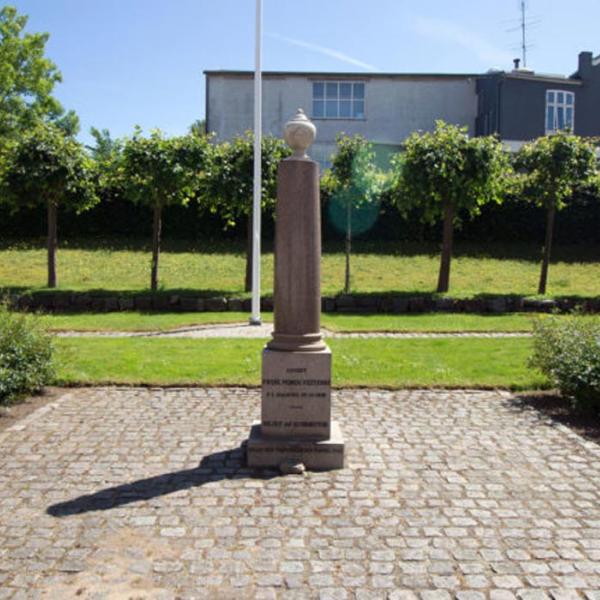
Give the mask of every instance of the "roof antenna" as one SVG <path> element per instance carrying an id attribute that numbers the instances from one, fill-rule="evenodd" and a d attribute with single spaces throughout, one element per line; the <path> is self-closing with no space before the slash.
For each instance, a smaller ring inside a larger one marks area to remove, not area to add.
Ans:
<path id="1" fill-rule="evenodd" d="M 541 20 L 540 18 L 528 16 L 529 0 L 519 0 L 519 4 L 520 16 L 518 20 L 518 25 L 516 25 L 516 20 L 512 21 L 515 25 L 506 30 L 508 32 L 513 32 L 520 31 L 521 37 L 519 46 L 513 48 L 514 50 L 518 50 L 521 55 L 520 61 L 525 70 L 527 67 L 527 52 L 532 48 L 532 44 L 528 42 L 528 35 L 533 27 L 534 28 L 540 24 Z"/>
<path id="2" fill-rule="evenodd" d="M 526 7 L 525 0 L 521 0 L 521 22 L 522 42 L 521 47 L 522 51 L 522 55 L 523 65 L 525 69 L 527 66 L 527 55 L 526 32 Z"/>

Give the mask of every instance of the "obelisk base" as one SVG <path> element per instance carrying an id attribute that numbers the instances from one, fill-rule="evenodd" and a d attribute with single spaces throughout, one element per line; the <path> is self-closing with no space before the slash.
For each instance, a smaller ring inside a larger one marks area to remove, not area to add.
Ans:
<path id="1" fill-rule="evenodd" d="M 332 359 L 330 349 L 323 343 L 323 348 L 315 351 L 289 351 L 275 350 L 267 347 L 263 350 L 262 363 L 262 383 L 261 422 L 253 425 L 247 447 L 247 464 L 251 467 L 278 467 L 285 463 L 303 463 L 306 468 L 312 470 L 323 470 L 344 468 L 344 443 L 339 426 L 331 421 L 331 379 Z"/>
<path id="2" fill-rule="evenodd" d="M 247 465 L 252 468 L 278 468 L 284 463 L 303 463 L 307 470 L 320 471 L 344 468 L 344 442 L 340 428 L 334 420 L 331 424 L 331 435 L 327 440 L 313 441 L 302 439 L 286 439 L 267 437 L 262 436 L 260 423 L 253 424 L 247 446 Z"/>

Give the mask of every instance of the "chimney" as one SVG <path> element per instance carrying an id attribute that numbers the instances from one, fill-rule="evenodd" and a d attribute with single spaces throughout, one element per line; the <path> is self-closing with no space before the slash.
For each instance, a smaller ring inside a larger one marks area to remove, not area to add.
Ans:
<path id="1" fill-rule="evenodd" d="M 579 53 L 578 68 L 578 72 L 579 76 L 584 76 L 584 74 L 588 72 L 592 68 L 592 64 L 593 56 L 592 52 L 585 51 Z"/>
<path id="2" fill-rule="evenodd" d="M 513 59 L 514 66 L 514 70 L 519 70 L 520 64 L 520 59 L 518 58 L 514 58 L 516 59 Z"/>

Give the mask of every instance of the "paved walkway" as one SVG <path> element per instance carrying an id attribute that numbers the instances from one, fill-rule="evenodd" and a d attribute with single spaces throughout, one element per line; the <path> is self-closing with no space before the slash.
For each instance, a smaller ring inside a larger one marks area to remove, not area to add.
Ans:
<path id="1" fill-rule="evenodd" d="M 65 331 L 55 334 L 61 337 L 155 337 L 166 338 L 270 338 L 273 328 L 272 323 L 265 323 L 259 326 L 251 326 L 247 324 L 235 323 L 233 324 L 203 325 L 175 329 L 167 331 L 140 332 L 122 331 Z M 448 333 L 414 332 L 334 332 L 323 329 L 324 337 L 333 338 L 405 338 L 409 339 L 418 338 L 446 338 L 450 337 L 477 338 L 501 338 L 526 337 L 532 335 L 527 332 L 459 332 Z"/>
<path id="2" fill-rule="evenodd" d="M 193 598 L 451 599 L 481 600 L 600 598 L 600 447 L 544 419 L 506 392 L 345 390 L 334 394 L 334 416 L 340 420 L 349 447 L 346 470 L 281 477 L 271 471 L 256 475 L 243 468 L 241 444 L 259 413 L 259 392 L 245 389 L 135 389 L 103 388 L 74 390 L 0 434 L 0 598 L 164 599 Z"/>

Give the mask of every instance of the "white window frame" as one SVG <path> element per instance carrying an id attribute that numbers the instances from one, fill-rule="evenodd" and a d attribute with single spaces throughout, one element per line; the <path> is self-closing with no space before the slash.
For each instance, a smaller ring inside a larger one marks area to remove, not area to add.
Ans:
<path id="1" fill-rule="evenodd" d="M 315 80 L 311 82 L 312 86 L 312 93 L 311 114 L 313 119 L 330 120 L 366 120 L 366 82 L 354 80 L 331 80 L 326 79 L 322 80 Z M 340 103 L 343 101 L 350 101 L 350 116 L 340 116 Z M 337 116 L 327 116 L 327 101 L 336 101 Z M 351 86 L 351 94 L 349 98 L 342 98 L 340 95 L 340 85 L 347 84 Z M 336 84 L 337 88 L 337 93 L 335 97 L 328 97 L 327 88 L 327 84 Z M 323 101 L 323 116 L 315 116 L 315 102 Z M 323 98 L 315 98 L 315 84 L 323 84 Z M 355 105 L 361 101 L 363 106 L 362 116 L 354 116 Z M 362 97 L 355 97 L 354 93 L 356 84 L 361 84 L 363 87 L 363 93 Z"/>
<path id="2" fill-rule="evenodd" d="M 545 93 L 546 105 L 544 126 L 547 135 L 554 133 L 561 130 L 569 129 L 574 132 L 575 124 L 575 93 L 571 91 L 558 89 L 548 89 Z M 561 129 L 559 126 L 559 109 L 563 110 L 563 117 L 564 125 Z M 548 124 L 550 116 L 550 109 L 552 109 L 552 115 L 553 127 L 549 129 Z M 567 124 L 567 116 L 568 109 L 572 110 L 571 122 Z M 563 94 L 563 98 L 562 102 L 558 100 L 559 94 Z M 567 102 L 569 97 L 572 103 Z"/>

